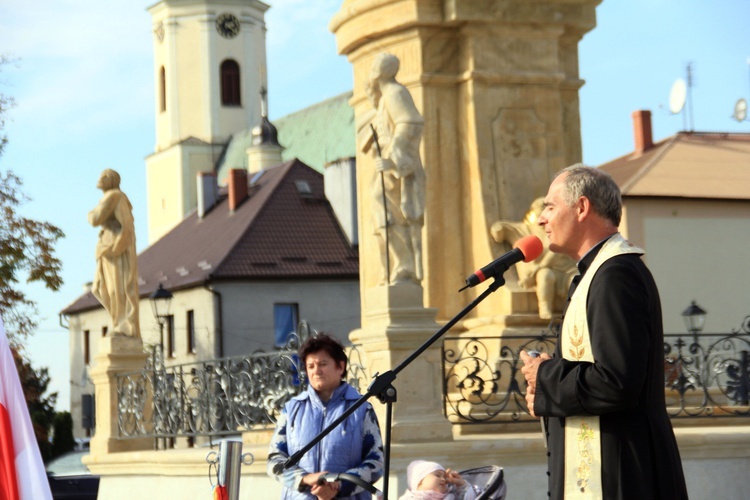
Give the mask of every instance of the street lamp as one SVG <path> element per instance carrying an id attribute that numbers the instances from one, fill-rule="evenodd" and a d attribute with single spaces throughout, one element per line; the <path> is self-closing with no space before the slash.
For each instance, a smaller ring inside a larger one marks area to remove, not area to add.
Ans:
<path id="1" fill-rule="evenodd" d="M 697 305 L 695 300 L 693 300 L 690 305 L 682 313 L 683 318 L 687 329 L 694 337 L 694 341 L 697 342 L 698 337 L 702 331 L 704 326 L 707 313 L 704 309 Z"/>
<path id="2" fill-rule="evenodd" d="M 162 284 L 160 283 L 158 287 L 149 297 L 151 304 L 153 314 L 159 325 L 160 331 L 160 346 L 163 353 L 163 327 L 165 318 L 169 315 L 171 302 L 173 295 L 168 290 L 164 289 Z"/>

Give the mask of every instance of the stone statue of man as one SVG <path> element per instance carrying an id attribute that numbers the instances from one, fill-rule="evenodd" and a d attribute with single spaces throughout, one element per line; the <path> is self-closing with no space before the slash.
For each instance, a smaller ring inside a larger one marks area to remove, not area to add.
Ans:
<path id="1" fill-rule="evenodd" d="M 112 334 L 140 337 L 139 318 L 139 296 L 134 221 L 132 213 L 132 206 L 128 198 L 120 189 L 120 176 L 115 170 L 107 169 L 101 173 L 97 186 L 104 193 L 99 203 L 88 215 L 88 220 L 91 225 L 101 227 L 96 248 L 96 270 L 91 291 L 111 316 Z"/>
<path id="2" fill-rule="evenodd" d="M 373 125 L 377 135 L 377 147 L 371 149 L 375 152 L 375 165 L 376 175 L 373 181 L 372 198 L 375 233 L 378 237 L 386 284 L 398 284 L 411 282 L 418 283 L 423 279 L 422 256 L 422 230 L 424 218 L 424 205 L 425 175 L 419 151 L 424 122 L 408 90 L 394 79 L 400 67 L 399 59 L 390 54 L 382 53 L 375 56 L 367 84 L 366 92 L 375 110 Z M 386 271 L 388 261 L 391 269 Z M 386 255 L 390 249 L 390 260 Z"/>
<path id="3" fill-rule="evenodd" d="M 555 310 L 560 310 L 565 301 L 572 278 L 578 273 L 574 261 L 565 255 L 551 252 L 548 247 L 548 241 L 543 228 L 537 224 L 544 207 L 543 198 L 537 198 L 532 203 L 522 222 L 498 221 L 491 226 L 491 234 L 494 240 L 500 243 L 506 241 L 513 244 L 519 239 L 529 235 L 535 235 L 540 238 L 544 245 L 544 250 L 540 257 L 529 263 L 519 263 L 516 267 L 519 278 L 519 285 L 523 288 L 529 290 L 536 290 L 540 319 L 551 319 Z"/>

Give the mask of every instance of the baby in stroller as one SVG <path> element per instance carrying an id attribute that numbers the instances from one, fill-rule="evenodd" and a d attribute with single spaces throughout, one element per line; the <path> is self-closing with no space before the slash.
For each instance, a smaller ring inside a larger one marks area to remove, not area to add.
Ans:
<path id="1" fill-rule="evenodd" d="M 465 470 L 458 473 L 449 469 L 445 469 L 438 463 L 420 460 L 416 460 L 409 464 L 407 471 L 407 490 L 398 500 L 504 500 L 507 492 L 503 469 L 497 465 L 492 465 Z M 335 482 L 342 480 L 353 482 L 372 494 L 374 498 L 380 500 L 384 498 L 382 492 L 369 483 L 357 476 L 345 473 L 327 473 L 319 479 L 320 484 L 324 482 Z"/>
<path id="2" fill-rule="evenodd" d="M 435 462 L 416 460 L 409 464 L 407 471 L 407 491 L 401 496 L 399 500 L 475 500 L 478 493 L 458 472 L 447 469 Z"/>

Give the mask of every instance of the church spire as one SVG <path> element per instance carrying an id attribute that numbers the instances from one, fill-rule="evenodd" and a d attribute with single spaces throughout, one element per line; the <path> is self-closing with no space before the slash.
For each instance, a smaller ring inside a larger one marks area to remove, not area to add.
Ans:
<path id="1" fill-rule="evenodd" d="M 278 141 L 278 133 L 276 127 L 272 124 L 268 118 L 267 92 L 265 85 L 261 85 L 260 93 L 261 97 L 261 116 L 260 123 L 252 129 L 252 146 L 247 149 L 248 161 L 248 171 L 252 173 L 272 167 L 282 162 L 282 155 L 283 148 Z"/>
<path id="2" fill-rule="evenodd" d="M 278 133 L 276 127 L 272 124 L 268 118 L 267 107 L 267 91 L 263 85 L 260 90 L 261 100 L 261 119 L 259 124 L 252 129 L 253 143 L 254 146 L 269 146 L 282 147 L 278 142 Z"/>

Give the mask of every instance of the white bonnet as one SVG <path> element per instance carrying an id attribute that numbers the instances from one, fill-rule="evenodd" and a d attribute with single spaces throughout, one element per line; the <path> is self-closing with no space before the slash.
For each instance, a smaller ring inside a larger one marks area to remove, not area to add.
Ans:
<path id="1" fill-rule="evenodd" d="M 443 466 L 435 462 L 420 460 L 416 460 L 411 462 L 407 468 L 407 485 L 410 491 L 416 491 L 419 484 L 424 477 L 437 470 L 445 470 Z"/>

